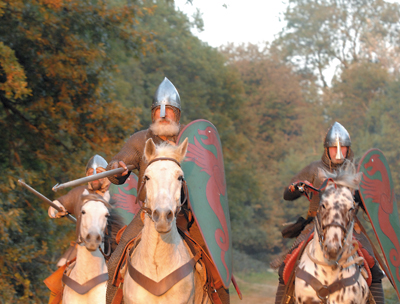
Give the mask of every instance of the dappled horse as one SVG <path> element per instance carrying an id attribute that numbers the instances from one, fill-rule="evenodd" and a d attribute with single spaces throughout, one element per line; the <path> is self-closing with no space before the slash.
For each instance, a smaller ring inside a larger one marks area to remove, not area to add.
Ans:
<path id="1" fill-rule="evenodd" d="M 354 165 L 349 162 L 339 172 L 329 173 L 322 170 L 318 173 L 326 178 L 320 193 L 320 203 L 317 215 L 314 220 L 314 236 L 305 248 L 296 270 L 294 303 L 366 303 L 369 294 L 368 285 L 361 272 L 362 257 L 357 256 L 358 243 L 353 238 L 353 229 L 357 206 L 353 199 L 353 191 L 358 188 L 362 173 L 356 173 Z"/>
<path id="2" fill-rule="evenodd" d="M 104 252 L 104 247 L 105 239 L 111 236 L 111 226 L 118 230 L 122 225 L 122 220 L 116 213 L 112 212 L 111 207 L 108 202 L 109 196 L 102 197 L 96 194 L 90 194 L 86 189 L 82 195 L 80 204 L 76 204 L 75 209 L 75 214 L 77 215 L 76 234 L 78 244 L 76 262 L 69 267 L 63 277 L 64 288 L 62 302 L 64 304 L 77 303 L 81 304 L 88 303 L 105 303 L 106 299 L 106 283 L 108 279 L 108 272 Z M 106 235 L 106 229 L 109 229 Z"/>
<path id="3" fill-rule="evenodd" d="M 181 192 L 183 180 L 183 173 L 180 164 L 186 154 L 188 143 L 187 138 L 179 147 L 163 144 L 156 146 L 150 138 L 146 143 L 144 153 L 148 166 L 144 174 L 144 182 L 146 186 L 146 199 L 142 207 L 144 211 L 142 218 L 144 224 L 140 241 L 127 260 L 127 270 L 124 276 L 123 293 L 124 303 L 146 304 L 155 303 L 208 303 L 208 297 L 203 288 L 204 283 L 197 270 L 202 271 L 198 262 L 199 255 L 194 256 L 185 243 L 178 231 L 176 224 L 176 217 L 181 207 Z"/>

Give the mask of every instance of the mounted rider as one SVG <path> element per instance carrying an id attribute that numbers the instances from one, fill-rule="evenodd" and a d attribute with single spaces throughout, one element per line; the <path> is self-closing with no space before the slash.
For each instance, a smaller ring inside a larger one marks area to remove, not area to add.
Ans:
<path id="1" fill-rule="evenodd" d="M 185 127 L 180 124 L 181 108 L 181 103 L 179 94 L 174 85 L 166 78 L 165 78 L 156 90 L 151 107 L 151 113 L 152 123 L 148 129 L 137 132 L 132 135 L 121 149 L 119 153 L 114 156 L 108 165 L 107 170 L 115 169 L 121 167 L 127 170 L 118 175 L 109 177 L 110 182 L 118 185 L 124 183 L 130 173 L 127 168 L 127 165 L 133 165 L 139 172 L 138 179 L 138 185 L 142 185 L 143 176 L 147 166 L 144 157 L 144 149 L 146 141 L 151 138 L 156 145 L 164 143 L 174 145 L 176 145 L 179 133 Z M 124 231 L 120 239 L 119 244 L 111 258 L 108 264 L 109 274 L 110 279 L 107 286 L 107 303 L 111 303 L 117 290 L 117 286 L 113 285 L 112 279 L 116 270 L 117 265 L 127 243 L 137 236 L 143 228 L 143 223 L 141 219 L 140 213 L 138 213 Z M 207 251 L 206 246 L 199 229 L 196 223 L 190 214 L 190 208 L 186 205 L 177 216 L 177 223 L 179 227 L 188 232 L 195 241 Z M 229 303 L 229 292 L 223 286 L 217 290 L 218 297 L 222 303 Z M 144 202 L 146 190 L 142 190 L 138 195 L 140 200 Z"/>
<path id="2" fill-rule="evenodd" d="M 109 199 L 109 191 L 110 181 L 106 178 L 93 181 L 87 183 L 89 184 L 76 187 L 71 190 L 66 194 L 53 201 L 53 203 L 59 207 L 63 211 L 59 212 L 55 208 L 51 207 L 48 208 L 48 214 L 50 218 L 60 218 L 68 214 L 76 215 L 75 208 L 81 201 L 81 196 L 86 189 L 91 194 L 98 194 L 105 198 L 107 202 Z M 101 156 L 97 154 L 90 158 L 86 166 L 85 172 L 86 176 L 94 175 L 105 171 L 108 164 L 106 160 Z M 59 303 L 58 293 L 54 290 L 60 288 L 55 286 L 62 286 L 60 271 L 56 271 L 44 281 L 51 291 L 49 303 Z M 62 271 L 68 262 L 76 258 L 77 250 L 75 243 L 71 243 L 70 247 L 67 250 L 62 256 L 58 262 L 57 265 Z"/>
<path id="3" fill-rule="evenodd" d="M 110 181 L 106 178 L 104 178 L 94 181 L 88 182 L 88 185 L 79 186 L 71 190 L 66 194 L 53 201 L 53 203 L 57 205 L 63 212 L 58 212 L 54 207 L 49 207 L 48 212 L 49 217 L 54 218 L 59 218 L 64 216 L 68 213 L 74 215 L 74 208 L 76 203 L 80 202 L 80 198 L 83 192 L 86 190 L 91 194 L 98 194 L 104 197 L 108 193 L 108 189 L 110 185 Z M 103 172 L 105 172 L 108 164 L 106 160 L 102 156 L 95 154 L 88 162 L 85 171 L 86 176 L 91 176 Z"/>
<path id="4" fill-rule="evenodd" d="M 346 159 L 353 162 L 354 154 L 351 148 L 351 138 L 347 131 L 340 123 L 336 122 L 328 129 L 324 142 L 324 152 L 320 160 L 313 162 L 304 168 L 291 179 L 290 184 L 284 189 L 283 197 L 285 200 L 292 201 L 297 199 L 303 194 L 299 188 L 299 183 L 308 183 L 317 188 L 321 186 L 323 181 L 317 172 L 321 169 L 330 172 L 337 170 L 341 167 Z M 312 220 L 316 215 L 319 205 L 320 196 L 310 194 L 310 203 L 307 215 L 307 219 L 300 218 L 295 224 L 285 229 L 282 233 L 284 237 L 298 237 L 290 250 L 294 250 L 303 240 L 305 240 L 314 226 Z M 365 237 L 356 224 L 353 233 L 355 237 L 363 246 L 374 259 L 374 265 L 371 269 L 372 277 L 372 282 L 370 289 L 376 303 L 384 303 L 384 298 L 382 284 L 383 273 L 376 262 L 371 245 L 366 237 Z M 279 268 L 279 283 L 276 295 L 275 303 L 281 303 L 286 288 L 283 278 L 283 271 L 286 264 L 283 262 Z M 358 195 L 356 190 L 356 200 L 362 207 L 362 203 L 357 199 Z"/>

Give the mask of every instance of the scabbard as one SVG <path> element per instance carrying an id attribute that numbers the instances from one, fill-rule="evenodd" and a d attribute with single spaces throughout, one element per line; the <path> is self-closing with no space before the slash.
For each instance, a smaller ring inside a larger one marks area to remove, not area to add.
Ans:
<path id="1" fill-rule="evenodd" d="M 51 189 L 56 192 L 61 189 L 67 188 L 68 187 L 72 187 L 90 182 L 96 180 L 97 180 L 117 174 L 124 172 L 126 170 L 123 168 L 119 168 L 107 171 L 97 174 L 81 178 L 61 184 L 57 184 Z M 127 165 L 127 169 L 130 171 L 134 169 L 134 165 Z"/>
<path id="2" fill-rule="evenodd" d="M 34 189 L 28 185 L 21 179 L 20 180 L 19 178 L 18 183 L 29 191 L 37 197 L 48 204 L 55 209 L 60 212 L 62 211 L 59 207 L 46 197 L 39 192 Z M 64 217 L 66 217 L 73 222 L 76 223 L 76 219 L 72 215 L 68 214 Z"/>

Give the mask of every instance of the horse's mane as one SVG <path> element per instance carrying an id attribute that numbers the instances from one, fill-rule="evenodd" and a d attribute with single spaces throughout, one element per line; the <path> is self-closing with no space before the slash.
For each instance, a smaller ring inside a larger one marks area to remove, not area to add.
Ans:
<path id="1" fill-rule="evenodd" d="M 325 170 L 321 169 L 323 177 L 326 178 L 332 178 L 336 184 L 342 186 L 347 187 L 353 190 L 357 190 L 359 188 L 360 178 L 361 173 L 357 173 L 355 164 L 349 160 L 345 160 L 345 161 L 341 167 L 337 170 L 331 173 Z"/>
<path id="2" fill-rule="evenodd" d="M 179 152 L 178 146 L 174 146 L 166 142 L 163 142 L 163 143 L 156 145 L 156 151 L 155 156 L 150 159 L 146 159 L 147 161 L 148 162 L 149 162 L 154 159 L 160 157 L 164 157 L 176 159 L 179 163 L 180 162 L 182 161 L 181 156 Z"/>

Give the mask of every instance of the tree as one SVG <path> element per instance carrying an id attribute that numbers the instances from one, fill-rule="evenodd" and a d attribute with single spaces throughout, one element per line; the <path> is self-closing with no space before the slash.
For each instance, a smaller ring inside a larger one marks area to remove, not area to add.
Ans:
<path id="1" fill-rule="evenodd" d="M 18 1 L 0 0 L 0 131 L 2 135 L 0 154 L 2 173 L 0 180 L 1 189 L 0 200 L 0 283 L 0 297 L 7 302 L 40 303 L 45 299 L 47 292 L 42 280 L 51 272 L 54 261 L 60 254 L 59 241 L 68 246 L 67 239 L 72 239 L 71 226 L 48 220 L 44 210 L 45 206 L 16 187 L 18 178 L 23 178 L 44 194 L 52 198 L 51 187 L 55 183 L 82 176 L 86 162 L 94 152 L 110 156 L 116 149 L 115 144 L 125 137 L 136 124 L 134 115 L 127 116 L 124 108 L 113 100 L 111 92 L 111 72 L 115 66 L 109 55 L 112 41 L 117 41 L 130 53 L 137 56 L 152 47 L 150 34 L 137 32 L 136 26 L 145 12 L 134 4 L 111 7 L 102 1 L 64 1 L 60 0 Z"/>
<path id="2" fill-rule="evenodd" d="M 286 57 L 302 69 L 315 71 L 324 87 L 329 86 L 324 73 L 328 68 L 337 67 L 347 69 L 352 62 L 357 62 L 362 58 L 372 60 L 388 62 L 386 57 L 389 53 L 383 50 L 391 50 L 395 53 L 399 46 L 399 28 L 400 6 L 396 3 L 390 3 L 380 0 L 353 0 L 349 1 L 323 0 L 291 0 L 285 14 L 287 24 L 276 44 L 280 46 Z"/>

